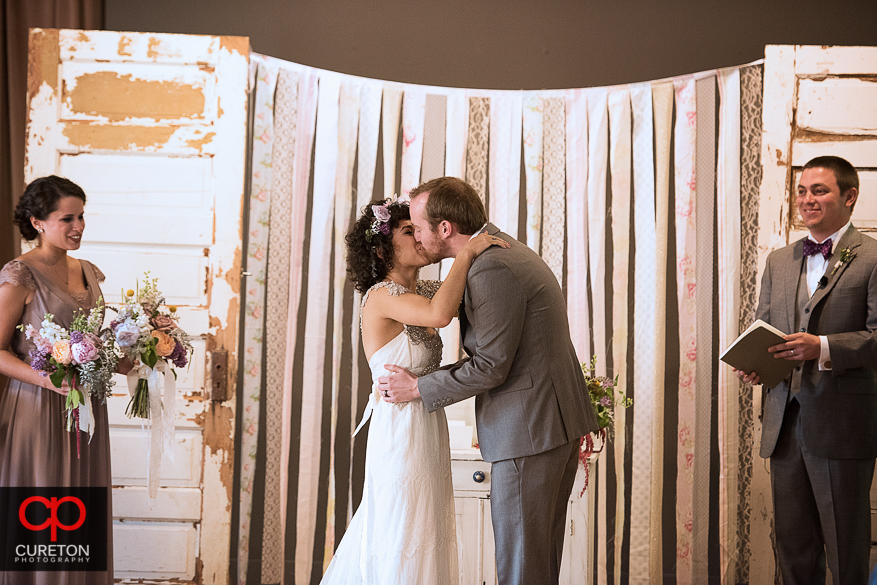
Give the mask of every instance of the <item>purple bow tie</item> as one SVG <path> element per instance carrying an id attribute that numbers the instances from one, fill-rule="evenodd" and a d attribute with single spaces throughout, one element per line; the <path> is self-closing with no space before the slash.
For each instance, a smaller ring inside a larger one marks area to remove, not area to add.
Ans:
<path id="1" fill-rule="evenodd" d="M 808 238 L 803 241 L 803 253 L 805 257 L 821 253 L 826 260 L 832 255 L 832 241 L 830 238 L 821 244 L 816 243 Z"/>

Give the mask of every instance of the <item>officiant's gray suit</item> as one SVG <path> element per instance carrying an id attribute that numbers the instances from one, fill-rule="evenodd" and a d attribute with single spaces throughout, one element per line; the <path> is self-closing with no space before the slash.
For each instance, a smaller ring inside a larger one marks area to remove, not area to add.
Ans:
<path id="1" fill-rule="evenodd" d="M 836 244 L 823 280 L 811 297 L 804 276 L 806 272 L 802 240 L 772 253 L 768 258 L 762 281 L 757 317 L 787 333 L 804 332 L 828 337 L 831 370 L 820 370 L 816 359 L 801 363 L 781 384 L 765 391 L 761 456 L 770 458 L 780 565 L 786 584 L 824 581 L 823 536 L 828 564 L 836 583 L 867 583 L 870 521 L 869 493 L 877 452 L 877 241 L 850 227 Z M 836 267 L 845 248 L 853 259 Z M 799 567 L 797 574 L 788 573 L 791 563 Z M 780 517 L 792 518 L 788 526 L 779 521 Z"/>
<path id="2" fill-rule="evenodd" d="M 567 505 L 575 475 L 580 437 L 599 429 L 578 359 L 570 338 L 565 299 L 555 276 L 542 259 L 529 248 L 489 224 L 486 231 L 511 243 L 511 249 L 489 248 L 475 259 L 469 272 L 460 318 L 462 342 L 468 358 L 417 380 L 423 403 L 430 411 L 474 396 L 479 444 L 484 460 L 492 463 L 491 508 L 497 548 L 497 573 L 501 584 L 557 583 Z"/>

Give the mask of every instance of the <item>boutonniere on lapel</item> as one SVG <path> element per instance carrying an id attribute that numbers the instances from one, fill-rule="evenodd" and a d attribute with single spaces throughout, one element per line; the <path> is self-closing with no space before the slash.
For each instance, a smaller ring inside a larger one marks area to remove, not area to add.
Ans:
<path id="1" fill-rule="evenodd" d="M 839 259 L 834 266 L 830 276 L 833 276 L 841 266 L 848 264 L 856 257 L 855 253 L 851 252 L 849 248 L 845 248 L 840 251 L 840 255 Z"/>

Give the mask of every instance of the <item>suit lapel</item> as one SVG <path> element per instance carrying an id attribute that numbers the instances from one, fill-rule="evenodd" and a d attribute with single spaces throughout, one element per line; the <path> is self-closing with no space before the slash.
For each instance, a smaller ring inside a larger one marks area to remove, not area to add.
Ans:
<path id="1" fill-rule="evenodd" d="M 791 334 L 791 329 L 795 327 L 795 313 L 798 295 L 798 287 L 800 283 L 804 263 L 803 250 L 803 240 L 800 240 L 791 247 L 791 259 L 785 263 L 786 265 L 782 271 L 784 281 L 782 287 L 784 298 L 793 300 L 785 303 L 787 311 L 787 328 Z"/>
<path id="2" fill-rule="evenodd" d="M 814 294 L 811 302 L 814 306 L 822 300 L 834 287 L 849 264 L 849 262 L 840 264 L 841 250 L 845 249 L 849 249 L 850 253 L 855 254 L 856 249 L 862 244 L 862 237 L 860 233 L 852 225 L 841 237 L 834 249 L 826 270 L 825 277 L 827 280 L 826 286 L 818 288 Z"/>
<path id="3" fill-rule="evenodd" d="M 460 307 L 458 311 L 458 317 L 460 325 L 460 333 L 461 343 L 468 354 L 470 353 L 466 345 L 466 337 L 469 327 L 469 321 L 466 311 L 467 301 L 471 302 L 469 286 L 467 285 L 463 295 Z M 501 231 L 492 223 L 488 222 L 483 231 L 485 231 L 491 235 L 495 235 Z"/>

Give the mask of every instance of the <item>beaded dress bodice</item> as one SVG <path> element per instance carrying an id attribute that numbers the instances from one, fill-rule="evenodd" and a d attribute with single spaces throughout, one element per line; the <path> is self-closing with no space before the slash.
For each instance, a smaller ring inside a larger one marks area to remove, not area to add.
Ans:
<path id="1" fill-rule="evenodd" d="M 440 366 L 442 355 L 443 343 L 437 332 L 432 332 L 425 327 L 403 324 L 403 331 L 409 343 L 411 352 L 411 362 L 410 367 L 404 364 L 398 364 L 408 368 L 419 377 L 434 371 Z M 361 311 L 365 304 L 371 291 L 381 288 L 386 288 L 389 294 L 397 297 L 411 291 L 402 285 L 392 281 L 382 281 L 372 286 L 363 296 L 361 303 Z M 418 280 L 415 293 L 428 298 L 432 298 L 442 282 L 430 280 L 428 281 Z M 375 361 L 375 357 L 382 354 L 394 344 L 399 342 L 398 336 L 376 352 L 370 361 Z M 362 328 L 361 312 L 360 313 L 360 324 Z M 377 369 L 372 367 L 373 373 Z"/>

